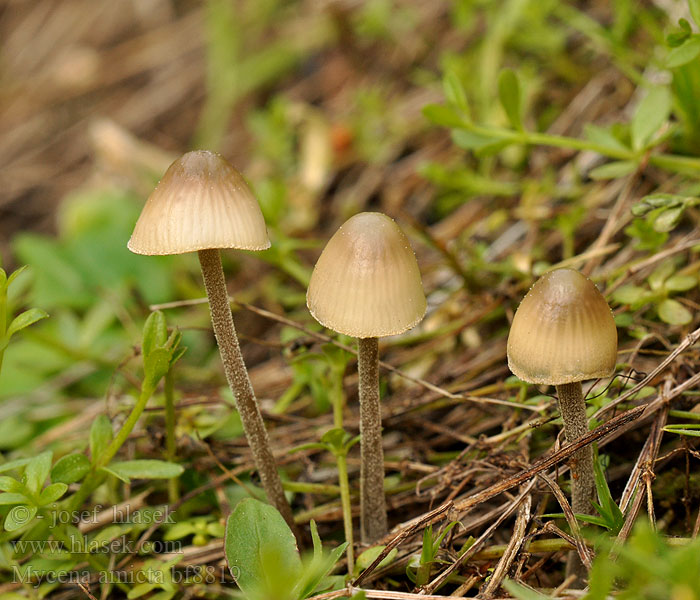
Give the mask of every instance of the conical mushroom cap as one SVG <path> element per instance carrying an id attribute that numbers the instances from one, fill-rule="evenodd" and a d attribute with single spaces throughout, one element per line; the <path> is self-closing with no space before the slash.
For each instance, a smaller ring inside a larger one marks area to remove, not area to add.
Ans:
<path id="1" fill-rule="evenodd" d="M 426 310 L 426 302 L 417 261 L 406 236 L 392 219 L 381 213 L 360 213 L 347 220 L 330 239 L 317 262 L 312 275 L 307 294 L 307 305 L 314 318 L 326 327 L 341 333 L 359 338 L 378 337 L 399 334 L 417 325 L 422 319 Z"/>
<path id="2" fill-rule="evenodd" d="M 257 200 L 239 172 L 217 153 L 199 150 L 187 153 L 172 164 L 148 199 L 136 224 L 127 246 L 132 252 L 149 255 L 179 254 L 199 250 L 219 248 L 234 248 L 252 250 L 262 250 L 270 246 L 265 223 Z"/>
<path id="3" fill-rule="evenodd" d="M 558 269 L 545 274 L 535 283 L 521 302 L 512 322 L 507 344 L 507 351 L 509 368 L 519 379 L 531 383 L 557 385 L 610 376 L 614 371 L 617 353 L 617 332 L 612 313 L 605 299 L 592 282 L 577 271 L 570 269 Z"/>

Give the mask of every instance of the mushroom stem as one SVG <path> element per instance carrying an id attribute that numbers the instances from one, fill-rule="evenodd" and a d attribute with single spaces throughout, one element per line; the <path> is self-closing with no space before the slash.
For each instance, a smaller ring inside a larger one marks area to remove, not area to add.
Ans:
<path id="1" fill-rule="evenodd" d="M 292 530 L 296 532 L 291 508 L 285 496 L 276 466 L 263 420 L 241 352 L 232 317 L 219 250 L 215 249 L 198 250 L 199 259 L 210 307 L 213 327 L 227 380 L 233 394 L 263 487 L 270 501 L 279 511 Z"/>
<path id="2" fill-rule="evenodd" d="M 387 533 L 387 516 L 384 489 L 384 466 L 381 427 L 381 413 L 379 391 L 378 364 L 378 339 L 374 337 L 358 339 L 358 358 L 361 448 L 361 475 L 360 488 L 361 510 L 361 531 L 362 543 L 372 543 Z"/>
<path id="3" fill-rule="evenodd" d="M 576 452 L 570 460 L 571 478 L 572 509 L 575 514 L 593 514 L 593 507 L 591 502 L 594 498 L 595 490 L 595 484 L 592 447 L 588 445 Z M 571 443 L 589 432 L 581 382 L 575 382 L 556 386 L 560 411 L 563 419 L 565 433 L 567 442 Z M 567 565 L 567 575 L 576 574 L 580 578 L 586 573 L 585 569 L 576 553 L 571 553 Z"/>

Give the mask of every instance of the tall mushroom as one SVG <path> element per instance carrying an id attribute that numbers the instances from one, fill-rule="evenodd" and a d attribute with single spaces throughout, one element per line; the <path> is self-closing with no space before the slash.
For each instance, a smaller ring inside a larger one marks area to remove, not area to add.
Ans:
<path id="1" fill-rule="evenodd" d="M 567 440 L 570 444 L 589 431 L 581 381 L 611 376 L 614 371 L 617 353 L 617 332 L 612 313 L 605 299 L 592 282 L 576 270 L 558 269 L 545 274 L 535 283 L 521 302 L 513 319 L 507 343 L 508 368 L 519 378 L 528 383 L 555 385 Z M 586 446 L 573 455 L 571 462 L 572 492 L 572 508 L 574 513 L 591 514 L 595 490 L 592 447 Z"/>
<path id="2" fill-rule="evenodd" d="M 426 312 L 426 302 L 417 261 L 408 240 L 396 223 L 384 214 L 367 212 L 355 215 L 343 224 L 328 242 L 314 268 L 307 293 L 307 305 L 314 318 L 324 326 L 343 334 L 358 338 L 358 358 L 361 444 L 361 530 L 363 542 L 370 543 L 387 533 L 387 516 L 383 484 L 384 474 L 378 370 L 378 338 L 402 333 L 418 324 Z"/>
<path id="3" fill-rule="evenodd" d="M 209 302 L 213 327 L 228 383 L 233 393 L 263 486 L 270 500 L 294 529 L 292 511 L 285 497 L 260 410 L 242 356 L 231 313 L 219 249 L 224 248 L 263 250 L 270 246 L 264 219 L 256 199 L 241 175 L 220 155 L 207 151 L 194 151 L 186 154 L 172 164 L 148 199 L 136 224 L 127 247 L 134 253 L 148 255 L 164 255 L 197 252 Z"/>

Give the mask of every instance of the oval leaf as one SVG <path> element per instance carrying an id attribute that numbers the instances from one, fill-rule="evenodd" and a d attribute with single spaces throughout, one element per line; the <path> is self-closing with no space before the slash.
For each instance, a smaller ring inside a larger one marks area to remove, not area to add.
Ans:
<path id="1" fill-rule="evenodd" d="M 672 299 L 665 299 L 660 304 L 658 308 L 659 317 L 665 322 L 672 325 L 685 325 L 691 322 L 692 316 L 690 312 L 681 304 L 677 301 Z"/>
<path id="2" fill-rule="evenodd" d="M 57 483 L 71 484 L 80 480 L 87 474 L 90 469 L 90 462 L 85 455 L 76 453 L 64 456 L 56 462 L 51 471 L 51 478 L 52 482 Z"/>
<path id="3" fill-rule="evenodd" d="M 302 565 L 294 536 L 281 515 L 274 507 L 249 497 L 241 501 L 230 516 L 227 522 L 225 541 L 225 552 L 229 567 L 235 580 L 245 596 L 256 598 L 285 598 L 301 576 Z"/>

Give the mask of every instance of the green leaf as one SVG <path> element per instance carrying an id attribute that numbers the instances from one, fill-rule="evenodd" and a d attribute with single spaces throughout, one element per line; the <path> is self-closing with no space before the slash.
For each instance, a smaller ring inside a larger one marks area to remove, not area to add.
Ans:
<path id="1" fill-rule="evenodd" d="M 644 301 L 648 294 L 647 289 L 632 285 L 624 285 L 613 292 L 613 299 L 620 304 L 624 304 L 635 305 Z"/>
<path id="2" fill-rule="evenodd" d="M 597 494 L 599 501 L 598 511 L 608 524 L 608 528 L 615 534 L 619 533 L 624 524 L 624 516 L 612 497 L 610 492 L 602 465 L 603 461 L 603 457 L 598 455 L 596 450 L 594 458 L 594 474 Z"/>
<path id="3" fill-rule="evenodd" d="M 664 210 L 655 218 L 653 226 L 655 231 L 662 233 L 672 231 L 679 223 L 683 215 L 686 206 L 678 206 Z"/>
<path id="4" fill-rule="evenodd" d="M 693 36 L 685 40 L 683 44 L 675 48 L 669 52 L 666 65 L 669 68 L 675 68 L 686 64 L 694 60 L 700 53 L 700 36 Z"/>
<path id="5" fill-rule="evenodd" d="M 41 492 L 39 499 L 39 504 L 42 506 L 53 503 L 64 495 L 68 489 L 68 486 L 64 483 L 52 483 Z"/>
<path id="6" fill-rule="evenodd" d="M 448 71 L 443 78 L 443 87 L 446 99 L 464 113 L 464 114 L 468 119 L 469 109 L 466 93 L 463 85 L 456 73 L 453 71 Z"/>
<path id="7" fill-rule="evenodd" d="M 658 314 L 663 322 L 673 325 L 686 325 L 692 321 L 692 315 L 682 304 L 675 300 L 671 299 L 665 299 L 658 305 Z"/>
<path id="8" fill-rule="evenodd" d="M 20 482 L 13 478 L 8 476 L 0 476 L 0 492 L 19 492 L 25 488 Z"/>
<path id="9" fill-rule="evenodd" d="M 675 265 L 673 260 L 666 260 L 657 266 L 648 277 L 647 280 L 651 289 L 657 291 L 661 289 L 664 283 L 675 271 Z"/>
<path id="10" fill-rule="evenodd" d="M 301 576 L 302 565 L 294 536 L 279 512 L 272 506 L 248 497 L 240 502 L 228 519 L 225 540 L 225 552 L 228 564 L 233 576 L 244 595 L 250 599 L 274 598 L 280 600 L 292 597 L 290 592 Z"/>
<path id="11" fill-rule="evenodd" d="M 584 132 L 587 138 L 594 143 L 608 148 L 616 152 L 629 152 L 629 148 L 625 145 L 609 130 L 590 123 L 584 126 Z"/>
<path id="12" fill-rule="evenodd" d="M 633 161 L 616 161 L 594 168 L 589 172 L 589 176 L 591 179 L 598 180 L 615 179 L 629 174 L 633 172 L 637 169 L 637 163 Z"/>
<path id="13" fill-rule="evenodd" d="M 27 504 L 32 501 L 25 495 L 20 493 L 0 493 L 0 506 L 8 505 L 23 504 Z"/>
<path id="14" fill-rule="evenodd" d="M 16 459 L 5 463 L 0 465 L 0 473 L 20 468 L 26 465 L 34 459 L 30 458 L 22 458 L 20 459 Z"/>
<path id="15" fill-rule="evenodd" d="M 534 590 L 524 586 L 510 579 L 506 578 L 503 582 L 503 586 L 511 595 L 519 600 L 548 600 L 550 596 L 546 596 Z"/>
<path id="16" fill-rule="evenodd" d="M 363 552 L 356 558 L 355 569 L 355 574 L 358 575 L 364 570 L 372 564 L 385 548 L 385 545 L 377 545 L 369 548 Z M 396 556 L 398 551 L 395 547 L 379 564 L 376 568 L 381 568 L 387 566 L 393 561 Z"/>
<path id="17" fill-rule="evenodd" d="M 110 463 L 107 468 L 109 472 L 115 475 L 122 480 L 128 481 L 132 478 L 147 479 L 168 479 L 177 477 L 182 474 L 184 470 L 181 465 L 165 461 L 149 459 L 139 459 L 127 461 Z"/>
<path id="18" fill-rule="evenodd" d="M 18 530 L 31 522 L 34 518 L 37 512 L 37 507 L 20 505 L 12 508 L 7 515 L 4 522 L 4 527 L 6 531 L 10 532 Z"/>
<path id="19" fill-rule="evenodd" d="M 53 453 L 50 451 L 46 451 L 33 458 L 26 466 L 24 475 L 26 488 L 31 492 L 38 495 L 50 473 Z"/>
<path id="20" fill-rule="evenodd" d="M 668 291 L 679 292 L 687 291 L 698 285 L 698 281 L 697 277 L 690 275 L 678 275 L 678 274 L 670 277 L 665 281 L 664 286 Z"/>
<path id="21" fill-rule="evenodd" d="M 436 124 L 444 127 L 453 128 L 464 127 L 464 120 L 451 108 L 447 106 L 435 104 L 430 104 L 423 107 L 423 115 L 430 121 Z"/>
<path id="22" fill-rule="evenodd" d="M 155 348 L 161 347 L 166 343 L 167 337 L 167 327 L 165 317 L 162 311 L 153 311 L 146 320 L 143 330 L 142 349 L 142 353 L 145 357 L 152 353 Z"/>
<path id="23" fill-rule="evenodd" d="M 496 151 L 511 144 L 511 140 L 504 140 L 500 138 L 484 135 L 463 129 L 458 129 L 451 132 L 451 136 L 455 144 L 461 148 L 478 152 L 491 152 Z"/>
<path id="24" fill-rule="evenodd" d="M 502 106 L 513 128 L 519 130 L 523 130 L 522 117 L 522 102 L 519 82 L 517 76 L 513 70 L 509 69 L 504 69 L 499 76 L 498 85 L 499 98 Z"/>
<path id="25" fill-rule="evenodd" d="M 17 332 L 49 316 L 45 311 L 37 308 L 32 308 L 15 317 L 8 328 L 6 335 L 8 339 L 12 337 Z"/>
<path id="26" fill-rule="evenodd" d="M 10 288 L 8 287 L 14 282 L 17 277 L 25 271 L 28 267 L 27 265 L 23 265 L 17 269 L 7 277 L 6 282 L 6 287 Z M 4 275 L 4 270 L 3 273 Z"/>
<path id="27" fill-rule="evenodd" d="M 83 454 L 75 453 L 64 456 L 56 462 L 51 471 L 51 478 L 52 482 L 57 483 L 71 484 L 80 480 L 90 471 L 90 460 Z"/>
<path id="28" fill-rule="evenodd" d="M 91 461 L 94 464 L 108 446 L 113 437 L 112 428 L 109 418 L 105 414 L 100 414 L 95 419 L 92 424 L 90 432 L 90 449 Z"/>
<path id="29" fill-rule="evenodd" d="M 667 120 L 670 114 L 671 106 L 671 95 L 667 87 L 656 86 L 652 88 L 642 100 L 639 104 L 632 120 L 631 127 L 632 145 L 635 150 L 640 150 L 646 147 L 649 143 L 652 137 Z"/>
<path id="30" fill-rule="evenodd" d="M 688 0 L 688 3 L 691 15 L 697 26 L 700 27 L 700 0 Z"/>
<path id="31" fill-rule="evenodd" d="M 694 437 L 700 437 L 700 424 L 674 424 L 672 425 L 668 425 L 664 427 L 664 431 L 680 435 L 686 435 Z"/>

